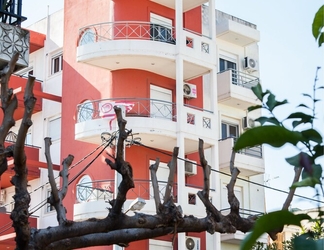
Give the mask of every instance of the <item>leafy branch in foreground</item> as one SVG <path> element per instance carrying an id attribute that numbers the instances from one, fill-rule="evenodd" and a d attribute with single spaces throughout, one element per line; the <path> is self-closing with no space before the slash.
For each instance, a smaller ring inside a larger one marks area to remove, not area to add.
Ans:
<path id="1" fill-rule="evenodd" d="M 303 187 L 315 187 L 319 186 L 324 194 L 322 186 L 322 167 L 318 162 L 318 158 L 323 156 L 324 148 L 322 135 L 314 128 L 314 122 L 316 119 L 316 105 L 320 100 L 316 98 L 316 93 L 324 88 L 316 86 L 317 80 L 317 75 L 320 68 L 318 66 L 313 87 L 313 91 L 312 95 L 305 93 L 302 95 L 312 102 L 310 106 L 302 103 L 297 106 L 297 111 L 280 120 L 276 115 L 276 111 L 288 104 L 287 100 L 280 101 L 276 100 L 276 96 L 268 90 L 264 91 L 260 84 L 252 88 L 253 92 L 262 103 L 262 105 L 253 106 L 248 109 L 250 111 L 261 109 L 267 110 L 268 116 L 262 116 L 254 121 L 261 123 L 260 126 L 249 129 L 238 138 L 234 146 L 234 150 L 237 151 L 247 147 L 253 147 L 259 145 L 266 144 L 276 148 L 279 148 L 286 144 L 294 146 L 300 153 L 291 157 L 286 158 L 287 163 L 294 166 L 295 174 L 287 199 L 281 210 L 276 212 L 265 215 L 258 219 L 251 234 L 243 241 L 242 249 L 246 250 L 250 249 L 256 241 L 258 237 L 267 232 L 274 239 L 276 238 L 275 234 L 282 231 L 284 225 L 288 224 L 299 225 L 302 220 L 311 218 L 303 215 L 295 215 L 287 211 L 294 194 L 296 188 Z M 314 239 L 314 246 L 322 242 L 318 243 Z M 296 237 L 296 242 L 303 238 Z"/>

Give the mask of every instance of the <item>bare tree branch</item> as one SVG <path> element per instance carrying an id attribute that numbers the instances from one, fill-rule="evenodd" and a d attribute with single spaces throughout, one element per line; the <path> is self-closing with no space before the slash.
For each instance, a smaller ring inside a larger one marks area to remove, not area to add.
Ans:
<path id="1" fill-rule="evenodd" d="M 17 97 L 13 94 L 13 90 L 9 88 L 9 80 L 12 73 L 14 71 L 15 65 L 19 57 L 19 53 L 15 53 L 15 54 L 11 59 L 8 65 L 4 69 L 0 70 L 1 82 L 1 108 L 3 112 L 4 116 L 2 121 L 2 125 L 0 127 L 0 176 L 6 171 L 8 167 L 6 157 L 7 159 L 6 152 L 4 144 L 5 139 L 11 127 L 15 125 L 15 121 L 13 117 L 14 112 L 18 105 Z"/>
<path id="2" fill-rule="evenodd" d="M 154 164 L 153 164 L 149 167 L 151 175 L 151 178 L 153 190 L 154 199 L 155 201 L 156 211 L 157 215 L 159 212 L 159 208 L 161 204 L 161 201 L 159 193 L 159 187 L 156 172 L 157 172 L 160 161 L 159 158 L 157 158 Z"/>
<path id="3" fill-rule="evenodd" d="M 29 193 L 27 189 L 27 174 L 28 170 L 26 164 L 26 157 L 24 148 L 26 135 L 29 128 L 32 124 L 31 118 L 32 114 L 36 101 L 36 99 L 33 94 L 33 89 L 35 78 L 29 75 L 25 90 L 24 101 L 25 109 L 22 121 L 19 130 L 16 143 L 14 149 L 14 168 L 15 174 L 11 181 L 15 186 L 15 194 L 13 197 L 15 202 L 14 209 L 9 217 L 13 220 L 13 226 L 17 235 L 16 240 L 17 245 L 18 249 L 26 249 L 29 243 L 30 235 L 30 226 L 28 220 L 29 214 L 28 210 L 30 201 L 30 197 Z"/>
<path id="4" fill-rule="evenodd" d="M 59 175 L 63 178 L 62 184 L 62 188 L 61 191 L 58 190 L 56 182 L 54 176 L 53 166 L 50 153 L 51 138 L 46 138 L 44 139 L 45 143 L 45 154 L 47 162 L 48 170 L 48 174 L 49 180 L 51 187 L 51 195 L 48 199 L 48 201 L 53 207 L 54 205 L 57 215 L 57 220 L 60 225 L 65 223 L 67 222 L 66 215 L 66 210 L 62 203 L 67 191 L 68 187 L 68 168 L 72 163 L 74 156 L 70 155 L 62 162 L 63 168 Z"/>
<path id="5" fill-rule="evenodd" d="M 177 166 L 177 160 L 179 149 L 180 148 L 176 147 L 173 150 L 172 158 L 171 162 L 168 163 L 169 171 L 170 169 L 168 179 L 166 187 L 164 199 L 164 203 L 165 203 L 170 199 L 172 190 L 173 188 L 174 179 L 175 173 Z"/>
<path id="6" fill-rule="evenodd" d="M 115 216 L 120 214 L 124 203 L 126 200 L 126 195 L 129 189 L 134 187 L 132 167 L 131 167 L 130 163 L 124 160 L 124 141 L 128 136 L 132 132 L 130 131 L 126 132 L 126 124 L 127 122 L 123 119 L 122 115 L 121 108 L 115 106 L 114 108 L 117 118 L 118 125 L 119 129 L 119 135 L 117 145 L 117 152 L 116 156 L 115 163 L 112 163 L 110 159 L 106 158 L 106 162 L 111 168 L 115 170 L 122 175 L 122 180 L 118 188 L 117 198 L 113 201 L 112 206 L 111 212 L 108 216 Z"/>

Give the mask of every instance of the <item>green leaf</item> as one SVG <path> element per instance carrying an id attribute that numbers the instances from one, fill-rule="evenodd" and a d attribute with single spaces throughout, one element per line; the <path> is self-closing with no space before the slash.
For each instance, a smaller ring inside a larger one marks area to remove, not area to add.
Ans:
<path id="1" fill-rule="evenodd" d="M 281 105 L 287 104 L 288 102 L 286 99 L 282 101 L 277 101 L 275 107 L 277 107 Z"/>
<path id="2" fill-rule="evenodd" d="M 324 243 L 324 239 L 314 240 L 310 238 L 309 234 L 303 234 L 299 236 L 294 238 L 293 240 L 294 250 L 303 250 L 307 249 L 314 250 L 323 250 Z"/>
<path id="3" fill-rule="evenodd" d="M 321 143 L 323 142 L 322 137 L 319 133 L 319 132 L 314 129 L 310 129 L 302 131 L 301 132 L 302 136 L 306 138 L 308 140 L 309 140 L 313 141 L 317 143 Z"/>
<path id="4" fill-rule="evenodd" d="M 274 147 L 280 147 L 287 143 L 291 143 L 291 144 L 295 145 L 299 142 L 304 140 L 304 138 L 300 132 L 290 131 L 283 127 L 277 126 L 261 126 L 259 127 L 255 127 L 248 130 L 243 133 L 237 140 L 234 146 L 234 150 L 237 151 L 247 147 L 252 147 L 263 144 L 268 144 Z"/>
<path id="5" fill-rule="evenodd" d="M 259 218 L 256 222 L 252 231 L 243 241 L 240 248 L 242 250 L 248 250 L 252 249 L 252 246 L 261 235 L 267 232 L 270 232 L 285 225 L 292 225 L 301 226 L 301 221 L 305 219 L 310 219 L 310 217 L 306 214 L 298 214 L 296 215 L 286 210 L 281 210 L 283 211 L 278 211 L 269 213 Z"/>
<path id="6" fill-rule="evenodd" d="M 304 167 L 301 164 L 301 159 L 302 157 L 309 158 L 310 158 L 309 155 L 304 152 L 301 152 L 296 155 L 288 158 L 285 158 L 286 162 L 295 167 Z M 312 160 L 310 159 L 309 159 L 310 161 Z"/>
<path id="7" fill-rule="evenodd" d="M 324 42 L 324 33 L 323 33 L 319 36 L 318 43 L 319 48 Z"/>
<path id="8" fill-rule="evenodd" d="M 322 5 L 316 13 L 314 17 L 313 23 L 312 26 L 312 32 L 315 39 L 316 40 L 318 41 L 318 44 L 320 47 L 323 42 L 323 35 L 322 31 L 321 31 L 324 26 L 324 5 Z"/>
<path id="9" fill-rule="evenodd" d="M 262 105 L 254 105 L 256 106 L 252 106 L 248 107 L 248 112 L 250 112 L 254 110 L 262 108 Z"/>
<path id="10" fill-rule="evenodd" d="M 270 93 L 268 97 L 268 102 L 267 100 L 266 104 L 268 107 L 271 112 L 276 106 L 276 104 L 275 95 L 271 93 Z"/>
<path id="11" fill-rule="evenodd" d="M 324 156 L 324 145 L 319 145 L 319 144 L 313 147 L 315 148 L 313 148 L 314 152 L 315 152 L 313 157 L 314 157 L 315 160 L 317 157 Z"/>
<path id="12" fill-rule="evenodd" d="M 300 104 L 296 107 L 304 107 L 310 109 L 311 109 L 311 108 L 304 104 Z"/>
<path id="13" fill-rule="evenodd" d="M 322 175 L 322 169 L 321 165 L 316 164 L 312 164 L 314 165 L 311 165 L 311 169 L 303 169 L 302 175 L 302 179 L 306 179 L 310 177 L 312 177 L 316 179 L 316 184 L 318 184 L 320 183 L 320 179 Z"/>
<path id="14" fill-rule="evenodd" d="M 298 125 L 302 124 L 302 123 L 301 119 L 300 121 L 293 121 L 292 124 L 293 128 L 297 127 Z"/>
<path id="15" fill-rule="evenodd" d="M 324 86 L 320 86 L 315 89 L 324 89 Z"/>
<path id="16" fill-rule="evenodd" d="M 261 85 L 259 82 L 257 85 L 251 88 L 251 89 L 258 99 L 262 102 L 263 98 L 263 94 Z"/>
<path id="17" fill-rule="evenodd" d="M 308 115 L 302 112 L 296 112 L 291 114 L 285 119 L 299 119 L 301 120 L 292 122 L 292 124 L 293 128 L 294 128 L 299 125 L 303 123 L 311 123 L 312 125 L 314 117 L 310 115 Z"/>
<path id="18" fill-rule="evenodd" d="M 313 177 L 308 177 L 298 182 L 295 182 L 290 188 L 308 187 L 313 187 L 317 184 L 319 184 L 321 183 L 317 181 L 319 180 Z"/>
<path id="19" fill-rule="evenodd" d="M 310 98 L 313 99 L 311 95 L 306 93 L 303 93 L 302 95 Z"/>
<path id="20" fill-rule="evenodd" d="M 305 120 L 312 120 L 314 117 L 310 115 L 308 115 L 302 112 L 296 112 L 291 114 L 286 118 L 288 119 L 292 119 L 299 118 Z"/>
<path id="21" fill-rule="evenodd" d="M 256 119 L 255 120 L 255 121 L 260 123 L 262 125 L 266 123 L 266 122 L 271 123 L 275 125 L 278 125 L 279 127 L 280 123 L 275 117 L 260 117 Z"/>

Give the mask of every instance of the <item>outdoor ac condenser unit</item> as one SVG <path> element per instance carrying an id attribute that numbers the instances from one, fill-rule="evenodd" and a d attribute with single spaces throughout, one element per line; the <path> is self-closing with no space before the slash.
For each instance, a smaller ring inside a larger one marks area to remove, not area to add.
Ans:
<path id="1" fill-rule="evenodd" d="M 183 93 L 184 97 L 188 99 L 197 98 L 197 89 L 196 85 L 187 83 L 184 83 L 183 86 Z"/>
<path id="2" fill-rule="evenodd" d="M 257 61 L 254 59 L 250 57 L 245 57 L 244 60 L 244 68 L 245 70 L 256 71 L 258 68 Z"/>
<path id="3" fill-rule="evenodd" d="M 200 250 L 200 238 L 195 237 L 187 236 L 185 240 L 186 249 L 189 250 Z"/>
<path id="4" fill-rule="evenodd" d="M 193 161 L 186 159 L 185 164 L 185 174 L 188 175 L 196 175 L 197 173 L 197 163 Z"/>

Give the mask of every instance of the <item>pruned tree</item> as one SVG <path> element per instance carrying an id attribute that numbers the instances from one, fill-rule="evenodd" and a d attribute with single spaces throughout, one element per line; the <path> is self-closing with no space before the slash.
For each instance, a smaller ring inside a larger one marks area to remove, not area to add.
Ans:
<path id="1" fill-rule="evenodd" d="M 15 187 L 14 199 L 15 203 L 11 217 L 16 234 L 16 246 L 18 250 L 29 249 L 73 249 L 83 247 L 117 244 L 121 246 L 126 246 L 133 241 L 152 238 L 169 234 L 174 234 L 182 232 L 201 232 L 206 231 L 212 234 L 216 232 L 221 233 L 234 233 L 238 230 L 244 232 L 250 231 L 258 218 L 254 216 L 243 218 L 239 212 L 240 204 L 234 193 L 234 186 L 240 171 L 234 166 L 235 152 L 233 151 L 231 161 L 231 179 L 227 186 L 230 211 L 229 215 L 224 215 L 212 203 L 209 198 L 210 186 L 209 180 L 211 168 L 205 158 L 203 147 L 204 141 L 199 139 L 198 148 L 200 164 L 203 170 L 203 189 L 197 193 L 206 208 L 206 216 L 202 218 L 183 215 L 181 207 L 176 205 L 173 200 L 171 191 L 177 164 L 178 148 L 175 147 L 169 164 L 170 172 L 163 201 L 159 197 L 157 173 L 159 165 L 159 158 L 150 168 L 156 208 L 156 215 L 139 213 L 129 216 L 121 210 L 126 200 L 127 192 L 134 187 L 132 164 L 124 160 L 124 143 L 131 131 L 126 129 L 126 122 L 123 118 L 121 108 L 115 107 L 119 130 L 118 142 L 116 146 L 116 157 L 109 156 L 106 160 L 111 169 L 121 174 L 122 180 L 118 188 L 118 193 L 116 198 L 110 202 L 111 207 L 104 219 L 90 219 L 79 222 L 69 221 L 66 217 L 66 209 L 62 203 L 68 189 L 68 169 L 74 159 L 72 155 L 67 156 L 63 161 L 60 173 L 61 180 L 61 187 L 57 188 L 53 172 L 53 166 L 50 154 L 50 148 L 51 142 L 50 138 L 45 138 L 45 152 L 49 174 L 49 182 L 51 186 L 51 195 L 47 201 L 56 209 L 58 226 L 42 229 L 31 228 L 28 222 L 30 197 L 27 188 L 27 176 L 26 155 L 24 149 L 24 144 L 28 128 L 32 125 L 31 116 L 36 100 L 33 94 L 34 77 L 28 76 L 24 99 L 25 111 L 20 127 L 16 143 L 10 147 L 5 147 L 5 138 L 10 129 L 15 123 L 13 116 L 14 111 L 17 107 L 17 99 L 12 90 L 8 85 L 18 54 L 16 54 L 11 60 L 7 67 L 1 71 L 1 106 L 4 116 L 0 130 L 0 175 L 5 172 L 8 166 L 7 160 L 13 157 L 15 175 L 12 179 L 12 183 Z M 290 204 L 294 189 L 292 189 L 282 209 L 286 210 Z M 280 229 L 268 233 L 273 238 Z M 296 172 L 295 181 L 299 179 L 300 169 Z"/>

